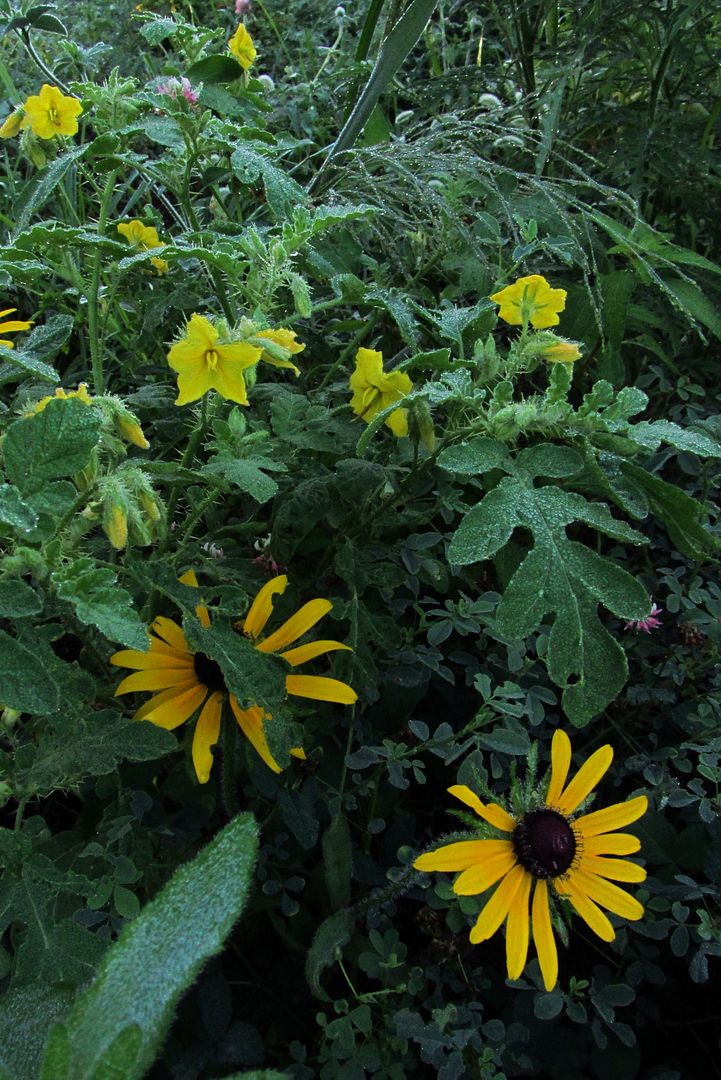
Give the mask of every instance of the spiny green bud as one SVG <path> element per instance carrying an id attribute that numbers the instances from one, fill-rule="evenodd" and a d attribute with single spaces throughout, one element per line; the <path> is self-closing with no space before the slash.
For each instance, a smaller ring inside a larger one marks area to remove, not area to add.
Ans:
<path id="1" fill-rule="evenodd" d="M 295 307 L 297 314 L 303 318 L 309 318 L 312 313 L 312 302 L 309 287 L 305 280 L 298 274 L 292 273 L 288 275 L 289 285 L 292 293 Z"/>
<path id="2" fill-rule="evenodd" d="M 422 399 L 415 399 L 408 408 L 408 420 L 409 432 L 414 442 L 421 442 L 430 454 L 435 450 L 436 440 L 433 421 L 428 403 Z"/>
<path id="3" fill-rule="evenodd" d="M 124 406 L 116 411 L 115 422 L 116 429 L 121 438 L 142 449 L 148 449 L 150 445 L 145 435 L 139 422 L 133 413 Z"/>

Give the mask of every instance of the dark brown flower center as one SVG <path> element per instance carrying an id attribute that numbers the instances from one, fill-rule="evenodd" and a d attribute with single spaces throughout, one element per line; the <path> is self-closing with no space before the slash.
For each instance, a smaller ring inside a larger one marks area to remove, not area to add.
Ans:
<path id="1" fill-rule="evenodd" d="M 194 654 L 194 669 L 199 682 L 206 686 L 210 691 L 226 691 L 226 684 L 220 666 L 212 659 L 201 653 Z"/>
<path id="2" fill-rule="evenodd" d="M 566 872 L 573 861 L 576 850 L 576 842 L 573 830 L 565 817 L 556 811 L 544 808 L 527 813 L 514 830 L 512 839 L 516 855 L 523 866 L 537 878 L 554 878 Z"/>

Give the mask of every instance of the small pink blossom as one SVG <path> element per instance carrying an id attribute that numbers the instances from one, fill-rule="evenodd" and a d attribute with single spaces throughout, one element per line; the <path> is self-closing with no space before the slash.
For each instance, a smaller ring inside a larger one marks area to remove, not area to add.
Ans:
<path id="1" fill-rule="evenodd" d="M 641 631 L 648 634 L 662 625 L 662 621 L 657 617 L 664 611 L 653 602 L 650 614 L 645 619 L 633 620 L 626 622 L 624 629 L 628 630 L 632 629 L 637 632 Z"/>
<path id="2" fill-rule="evenodd" d="M 271 572 L 275 575 L 281 574 L 285 571 L 284 567 L 277 563 L 271 554 L 267 553 L 268 554 L 261 554 L 253 560 L 254 564 L 259 566 L 267 572 Z"/>
<path id="3" fill-rule="evenodd" d="M 249 9 L 251 5 L 249 0 L 236 0 L 235 7 L 235 11 L 236 15 L 242 15 L 246 13 Z"/>
<path id="4" fill-rule="evenodd" d="M 192 105 L 196 104 L 199 98 L 198 92 L 194 91 L 189 80 L 185 77 L 178 79 L 174 77 L 167 80 L 156 89 L 158 93 L 169 96 L 172 99 L 176 99 L 179 93 Z"/>

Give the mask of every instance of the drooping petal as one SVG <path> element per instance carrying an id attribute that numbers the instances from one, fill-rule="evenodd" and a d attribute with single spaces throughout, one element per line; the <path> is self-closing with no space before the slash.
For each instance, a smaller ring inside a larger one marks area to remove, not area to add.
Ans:
<path id="1" fill-rule="evenodd" d="M 565 731 L 558 729 L 554 733 L 552 743 L 552 767 L 550 784 L 546 798 L 546 805 L 553 806 L 557 804 L 566 781 L 571 762 L 572 749 L 570 741 Z"/>
<path id="2" fill-rule="evenodd" d="M 561 794 L 557 802 L 558 809 L 563 813 L 572 813 L 588 795 L 607 771 L 613 759 L 613 748 L 607 744 L 595 751 L 591 756 L 580 768 L 573 779 Z"/>
<path id="3" fill-rule="evenodd" d="M 494 884 L 514 867 L 517 860 L 511 841 L 489 841 L 485 844 L 503 844 L 505 849 L 483 857 L 483 861 L 478 863 L 463 871 L 453 885 L 453 891 L 458 895 L 475 895 L 483 892 Z"/>
<path id="4" fill-rule="evenodd" d="M 386 422 L 395 436 L 400 438 L 407 437 L 409 432 L 408 423 L 408 410 L 400 408 L 391 413 L 387 418 Z"/>
<path id="5" fill-rule="evenodd" d="M 321 655 L 338 650 L 352 651 L 351 646 L 332 640 L 318 640 L 281 653 L 281 657 L 294 667 L 316 658 Z"/>
<path id="6" fill-rule="evenodd" d="M 575 910 L 593 932 L 603 940 L 609 942 L 615 939 L 615 930 L 607 917 L 575 882 L 576 874 L 561 886 L 556 881 L 556 889 L 559 895 L 567 897 Z"/>
<path id="7" fill-rule="evenodd" d="M 441 847 L 434 851 L 423 854 L 416 859 L 413 865 L 415 869 L 425 871 L 456 871 L 465 870 L 488 857 L 493 857 L 501 851 L 501 844 L 503 852 L 512 846 L 509 841 L 480 840 L 468 840 L 455 842 Z"/>
<path id="8" fill-rule="evenodd" d="M 214 376 L 203 359 L 199 359 L 188 364 L 182 371 L 178 371 L 177 383 L 178 389 L 178 396 L 175 401 L 175 405 L 182 406 L 200 399 L 211 389 L 215 386 Z"/>
<path id="9" fill-rule="evenodd" d="M 470 933 L 470 941 L 475 944 L 488 939 L 496 932 L 506 917 L 524 878 L 529 876 L 527 871 L 518 863 L 508 873 L 484 907 Z"/>
<path id="10" fill-rule="evenodd" d="M 207 607 L 202 604 L 198 604 L 195 608 L 195 614 L 204 629 L 208 629 L 211 624 L 210 616 Z M 191 587 L 199 588 L 197 577 L 194 571 L 190 569 L 180 576 L 179 582 L 187 585 Z"/>
<path id="11" fill-rule="evenodd" d="M 210 749 L 217 743 L 219 737 L 223 695 L 221 691 L 215 691 L 207 700 L 196 723 L 192 745 L 192 758 L 198 782 L 203 784 L 208 781 L 213 762 L 213 756 Z"/>
<path id="12" fill-rule="evenodd" d="M 580 867 L 584 873 L 591 873 L 603 878 L 632 883 L 639 883 L 644 881 L 647 876 L 646 870 L 637 864 L 629 861 L 589 855 L 584 849 Z"/>
<path id="13" fill-rule="evenodd" d="M 646 812 L 648 805 L 648 800 L 646 796 L 639 796 L 623 803 L 618 803 L 583 816 L 574 821 L 574 828 L 579 830 L 584 839 L 619 829 L 637 820 Z"/>
<path id="14" fill-rule="evenodd" d="M 320 701 L 333 702 L 346 705 L 356 703 L 358 694 L 348 685 L 338 680 L 326 677 L 302 675 L 287 675 L 286 680 L 286 689 L 288 694 Z"/>
<path id="15" fill-rule="evenodd" d="M 547 881 L 540 879 L 536 881 L 532 905 L 532 922 L 533 936 L 545 989 L 550 992 L 556 985 L 558 974 L 558 955 L 550 915 Z"/>
<path id="16" fill-rule="evenodd" d="M 189 647 L 184 634 L 180 626 L 172 620 L 163 616 L 158 616 L 152 623 L 152 630 L 163 639 L 174 649 L 189 656 L 193 655 Z"/>
<path id="17" fill-rule="evenodd" d="M 610 833 L 596 836 L 582 837 L 584 855 L 612 855 L 621 856 L 633 854 L 640 850 L 641 844 L 639 838 L 630 834 L 616 833 Z"/>
<path id="18" fill-rule="evenodd" d="M 582 891 L 591 899 L 607 910 L 615 914 L 632 921 L 642 918 L 644 913 L 644 908 L 635 898 L 611 882 L 603 879 L 593 874 L 580 870 L 573 873 L 572 880 L 577 888 Z"/>
<path id="19" fill-rule="evenodd" d="M 209 690 L 195 679 L 192 682 L 176 686 L 166 690 L 145 702 L 134 715 L 134 719 L 147 720 L 167 730 L 172 730 L 187 720 L 204 701 Z"/>
<path id="20" fill-rule="evenodd" d="M 448 788 L 448 792 L 471 808 L 482 818 L 496 828 L 506 832 L 512 832 L 516 827 L 516 822 L 503 808 L 496 804 L 483 804 L 478 796 L 465 785 L 455 785 Z"/>
<path id="21" fill-rule="evenodd" d="M 274 632 L 256 646 L 262 653 L 273 653 L 293 643 L 321 620 L 332 608 L 332 603 L 324 599 L 315 599 L 308 602 Z"/>
<path id="22" fill-rule="evenodd" d="M 245 710 L 240 708 L 235 696 L 232 693 L 229 697 L 231 708 L 241 730 L 265 763 L 273 772 L 280 773 L 282 769 L 271 754 L 264 731 L 263 721 L 264 717 L 263 710 L 257 705 Z"/>
<path id="23" fill-rule="evenodd" d="M 509 979 L 514 980 L 520 977 L 526 965 L 528 951 L 530 926 L 529 919 L 529 903 L 530 891 L 533 878 L 529 873 L 525 873 L 521 879 L 521 883 L 510 905 L 506 927 L 506 958 L 508 975 Z"/>
<path id="24" fill-rule="evenodd" d="M 273 610 L 273 597 L 284 592 L 288 583 L 287 575 L 279 575 L 264 584 L 254 599 L 243 623 L 243 633 L 252 638 L 256 638 L 263 630 Z"/>
<path id="25" fill-rule="evenodd" d="M 109 662 L 115 666 L 138 670 L 146 670 L 180 668 L 192 670 L 193 666 L 192 657 L 188 656 L 175 656 L 164 654 L 159 654 L 157 650 L 151 650 L 147 652 L 141 652 L 137 650 L 127 649 L 118 651 L 111 656 Z"/>
<path id="26" fill-rule="evenodd" d="M 163 668 L 136 672 L 124 678 L 115 690 L 115 696 L 133 692 L 162 690 L 188 681 L 195 673 L 193 669 L 181 668 Z"/>

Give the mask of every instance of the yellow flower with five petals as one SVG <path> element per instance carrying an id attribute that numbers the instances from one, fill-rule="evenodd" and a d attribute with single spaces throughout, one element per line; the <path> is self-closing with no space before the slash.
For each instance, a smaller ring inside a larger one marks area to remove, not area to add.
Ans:
<path id="1" fill-rule="evenodd" d="M 172 346 L 168 354 L 168 364 L 178 375 L 178 396 L 174 404 L 183 405 L 199 399 L 211 389 L 215 389 L 225 398 L 242 405 L 249 405 L 243 372 L 257 363 L 261 356 L 262 348 L 240 341 L 220 341 L 220 331 L 205 317 L 194 313 L 188 323 L 185 337 Z"/>
<path id="2" fill-rule="evenodd" d="M 63 95 L 59 88 L 44 83 L 38 95 L 29 96 L 22 107 L 24 113 L 21 127 L 29 126 L 37 137 L 47 140 L 60 136 L 73 136 L 79 131 L 78 117 L 83 112 L 80 100 L 74 97 Z"/>
<path id="3" fill-rule="evenodd" d="M 117 227 L 118 232 L 127 240 L 131 247 L 146 251 L 165 246 L 160 240 L 155 227 L 145 225 L 138 218 L 127 222 L 120 223 Z M 166 274 L 169 268 L 167 261 L 155 256 L 149 260 L 159 275 Z"/>
<path id="4" fill-rule="evenodd" d="M 350 404 L 354 412 L 368 423 L 383 410 L 394 403 L 403 399 L 413 388 L 413 383 L 407 373 L 398 371 L 388 372 L 383 371 L 383 352 L 363 348 L 359 348 L 356 357 L 356 367 L 350 378 L 349 386 L 353 393 Z M 406 409 L 400 408 L 390 414 L 385 421 L 396 437 L 404 437 L 408 435 L 408 414 Z"/>
<path id="5" fill-rule="evenodd" d="M 491 295 L 490 299 L 500 305 L 499 317 L 511 325 L 527 326 L 529 322 L 535 329 L 545 329 L 559 324 L 559 313 L 564 310 L 567 294 L 565 290 L 552 288 L 542 275 L 530 275 L 519 279 L 511 285 Z"/>
<path id="6" fill-rule="evenodd" d="M 636 863 L 614 857 L 637 853 L 641 843 L 635 836 L 616 831 L 644 815 L 648 801 L 644 795 L 574 818 L 574 814 L 609 768 L 614 754 L 610 745 L 601 746 L 579 769 L 572 780 L 566 783 L 571 761 L 571 745 L 567 735 L 559 729 L 553 736 L 551 779 L 544 803 L 515 817 L 497 803 L 484 804 L 466 785 L 456 785 L 447 790 L 470 808 L 484 821 L 503 834 L 504 839 L 477 839 L 454 842 L 417 858 L 413 867 L 423 871 L 460 871 L 452 890 L 462 897 L 484 893 L 500 882 L 480 912 L 469 938 L 473 944 L 488 940 L 506 921 L 506 954 L 508 978 L 519 979 L 527 960 L 531 927 L 545 988 L 550 992 L 557 983 L 558 959 L 551 918 L 551 899 L 554 895 L 566 899 L 593 932 L 607 943 L 615 938 L 615 930 L 602 908 L 628 920 L 639 920 L 645 912 L 641 904 L 614 882 L 639 883 L 645 880 L 646 871 Z"/>
<path id="7" fill-rule="evenodd" d="M 264 725 L 273 719 L 257 704 L 242 710 L 236 696 L 228 691 L 220 666 L 212 658 L 191 649 L 181 627 L 171 619 L 160 616 L 153 621 L 149 652 L 122 649 L 109 659 L 113 665 L 132 669 L 135 673 L 122 680 L 115 695 L 139 691 L 159 691 L 136 711 L 135 719 L 145 719 L 169 731 L 178 727 L 200 709 L 193 737 L 192 756 L 197 778 L 200 783 L 208 782 L 213 761 L 212 748 L 219 739 L 223 703 L 227 697 L 233 715 L 240 729 L 268 767 L 277 773 L 282 770 L 270 751 Z M 318 640 L 302 645 L 294 644 L 318 623 L 333 607 L 329 600 L 312 599 L 267 637 L 262 636 L 273 610 L 274 598 L 286 591 L 287 575 L 278 575 L 259 590 L 239 628 L 259 652 L 279 655 L 293 668 L 332 651 L 351 650 L 349 646 L 335 640 Z M 289 673 L 285 678 L 286 694 L 318 701 L 352 704 L 358 699 L 355 691 L 348 685 L 332 678 Z M 195 613 L 204 629 L 211 625 L 208 608 L 199 603 Z M 180 578 L 181 582 L 192 587 L 198 587 L 196 573 L 189 571 Z M 290 753 L 296 757 L 306 757 L 302 749 L 297 748 Z"/>

